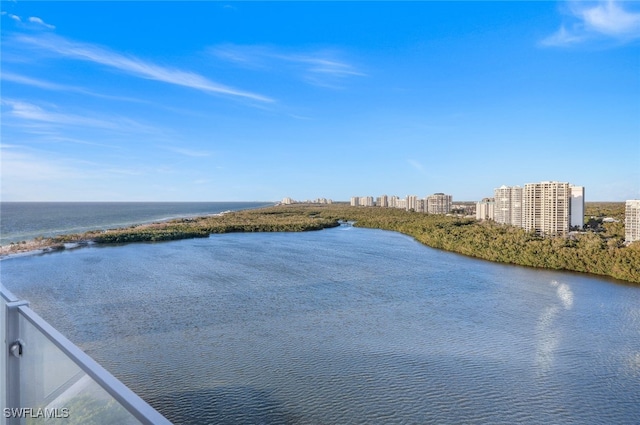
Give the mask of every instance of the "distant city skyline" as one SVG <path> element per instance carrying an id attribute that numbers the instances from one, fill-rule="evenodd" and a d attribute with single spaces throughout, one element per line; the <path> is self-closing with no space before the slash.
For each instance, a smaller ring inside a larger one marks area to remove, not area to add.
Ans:
<path id="1" fill-rule="evenodd" d="M 571 181 L 587 187 L 586 202 L 640 199 L 640 2 L 576 2 L 5 2 L 1 2 L 1 201 L 270 201 L 324 198 L 348 202 L 353 195 L 428 195 L 438 192 L 452 194 L 454 201 L 478 201 L 492 195 L 495 188 L 545 181 Z"/>
<path id="2" fill-rule="evenodd" d="M 464 205 L 465 201 L 453 202 L 452 195 L 437 192 L 422 199 L 415 195 L 408 195 L 404 198 L 383 195 L 374 200 L 372 196 L 361 197 L 353 196 L 350 200 L 351 206 L 396 208 L 431 214 L 450 214 L 457 207 L 463 209 L 456 214 L 476 217 L 477 220 L 491 220 L 497 223 L 519 227 L 545 235 L 568 235 L 571 230 L 582 230 L 584 226 L 585 200 L 585 188 L 567 182 L 544 181 L 535 183 L 528 183 L 523 186 L 504 186 L 494 189 L 494 196 L 473 203 L 474 209 Z M 636 205 L 639 201 L 626 201 L 627 215 L 629 215 L 629 205 Z M 281 203 L 286 204 L 292 203 L 290 198 L 285 198 Z M 316 200 L 320 203 L 331 203 L 331 200 Z"/>

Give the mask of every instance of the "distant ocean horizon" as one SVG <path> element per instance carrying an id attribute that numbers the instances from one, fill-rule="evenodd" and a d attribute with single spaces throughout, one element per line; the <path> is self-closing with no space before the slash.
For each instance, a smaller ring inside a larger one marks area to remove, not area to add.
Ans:
<path id="1" fill-rule="evenodd" d="M 210 215 L 228 211 L 235 211 L 273 205 L 277 202 L 261 201 L 252 202 L 0 202 L 0 245 L 30 240 L 40 237 L 51 237 L 66 234 L 80 233 L 92 230 L 103 230 L 174 219 Z"/>

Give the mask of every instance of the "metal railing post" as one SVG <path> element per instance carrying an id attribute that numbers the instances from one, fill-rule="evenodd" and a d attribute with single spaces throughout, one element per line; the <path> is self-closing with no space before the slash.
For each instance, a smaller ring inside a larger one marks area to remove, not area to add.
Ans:
<path id="1" fill-rule="evenodd" d="M 21 376 L 20 363 L 21 357 L 25 348 L 23 342 L 20 338 L 19 313 L 19 307 L 24 306 L 28 306 L 29 302 L 21 300 L 8 302 L 6 304 L 5 327 L 6 343 L 5 347 L 6 365 L 6 402 L 5 406 L 10 409 L 23 407 L 21 401 L 20 374 Z M 5 423 L 9 424 L 20 424 L 20 418 L 10 416 Z"/>

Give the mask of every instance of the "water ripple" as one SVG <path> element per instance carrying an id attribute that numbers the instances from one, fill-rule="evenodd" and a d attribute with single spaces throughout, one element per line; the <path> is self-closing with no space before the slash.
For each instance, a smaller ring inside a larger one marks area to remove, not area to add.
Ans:
<path id="1" fill-rule="evenodd" d="M 240 234 L 160 244 L 131 245 L 115 248 L 89 248 L 70 253 L 3 261 L 3 282 L 13 292 L 32 301 L 32 307 L 176 424 L 440 424 L 444 423 L 491 424 L 605 423 L 640 424 L 640 329 L 639 320 L 640 291 L 588 277 L 493 264 L 426 248 L 405 237 L 394 233 L 353 228 L 347 232 L 338 229 L 302 234 Z"/>

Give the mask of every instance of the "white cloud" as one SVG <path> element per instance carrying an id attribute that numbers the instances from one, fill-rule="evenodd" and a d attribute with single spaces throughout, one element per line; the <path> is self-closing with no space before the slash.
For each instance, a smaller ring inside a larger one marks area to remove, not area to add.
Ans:
<path id="1" fill-rule="evenodd" d="M 191 88 L 201 91 L 243 98 L 261 102 L 274 102 L 271 98 L 258 94 L 241 90 L 214 82 L 201 75 L 195 73 L 162 66 L 131 56 L 126 56 L 95 45 L 74 42 L 58 36 L 49 35 L 41 37 L 18 36 L 13 40 L 27 46 L 46 50 L 67 58 L 100 64 L 140 78 L 148 79 Z"/>
<path id="2" fill-rule="evenodd" d="M 366 76 L 366 74 L 358 70 L 351 64 L 339 58 L 340 54 L 334 51 L 322 50 L 310 52 L 287 52 L 268 46 L 242 46 L 230 44 L 226 44 L 211 48 L 210 52 L 219 58 L 248 68 L 261 69 L 274 69 L 281 70 L 286 66 L 304 80 L 311 84 L 328 87 L 338 87 L 341 81 L 348 77 L 359 76 Z"/>
<path id="3" fill-rule="evenodd" d="M 49 90 L 68 91 L 78 91 L 78 88 L 53 83 L 41 80 L 31 78 L 11 73 L 3 72 L 0 76 L 3 80 L 12 82 L 20 84 L 28 85 Z"/>
<path id="4" fill-rule="evenodd" d="M 45 107 L 24 101 L 11 99 L 2 99 L 0 103 L 3 107 L 4 125 L 23 125 L 28 128 L 30 133 L 36 134 L 40 131 L 48 131 L 65 127 L 72 127 L 96 129 L 114 132 L 121 132 L 129 134 L 136 133 L 150 135 L 159 135 L 163 133 L 162 129 L 137 122 L 127 117 L 113 116 L 89 116 L 59 111 L 55 105 L 49 105 Z"/>
<path id="5" fill-rule="evenodd" d="M 15 74 L 8 72 L 3 72 L 0 76 L 1 79 L 7 81 L 19 84 L 27 85 L 47 90 L 71 92 L 79 93 L 95 97 L 114 100 L 118 100 L 128 102 L 143 103 L 147 103 L 146 101 L 138 99 L 127 97 L 106 95 L 104 94 L 93 92 L 84 88 L 54 83 L 47 81 Z"/>
<path id="6" fill-rule="evenodd" d="M 566 30 L 564 24 L 558 31 L 544 40 L 541 44 L 549 46 L 565 46 L 575 44 L 583 41 L 585 36 L 581 36 L 571 31 Z"/>
<path id="7" fill-rule="evenodd" d="M 119 127 L 110 120 L 99 119 L 72 114 L 59 113 L 54 111 L 47 110 L 37 105 L 21 101 L 5 99 L 3 99 L 2 104 L 10 107 L 7 115 L 24 120 L 51 123 L 58 125 L 67 125 L 87 127 L 93 127 L 115 129 Z"/>
<path id="8" fill-rule="evenodd" d="M 28 20 L 29 22 L 37 24 L 45 27 L 49 29 L 55 29 L 55 26 L 50 24 L 45 23 L 41 18 L 37 17 L 29 17 Z"/>
<path id="9" fill-rule="evenodd" d="M 621 42 L 628 42 L 640 38 L 640 12 L 628 10 L 622 7 L 620 2 L 611 0 L 597 2 L 596 4 L 577 1 L 569 1 L 567 9 L 571 25 L 563 24 L 557 32 L 543 40 L 541 44 L 547 46 L 568 46 L 595 39 L 611 39 Z M 626 7 L 631 3 L 625 3 Z"/>
<path id="10" fill-rule="evenodd" d="M 580 9 L 576 12 L 581 15 L 584 22 L 587 28 L 600 33 L 612 36 L 628 36 L 636 38 L 640 36 L 640 13 L 635 13 L 623 10 L 614 0 L 610 0 L 592 8 Z"/>
<path id="11" fill-rule="evenodd" d="M 131 97 L 109 95 L 95 92 L 82 87 L 70 86 L 64 84 L 60 84 L 15 74 L 8 72 L 4 72 L 0 75 L 0 79 L 14 83 L 21 84 L 46 90 L 60 91 L 84 94 L 85 95 L 103 99 L 118 100 L 123 102 L 142 103 L 151 103 L 143 99 L 138 99 Z M 175 110 L 175 108 L 170 109 Z"/>
<path id="12" fill-rule="evenodd" d="M 32 17 L 27 18 L 27 22 L 49 29 L 55 29 L 55 26 L 47 23 L 42 20 L 41 18 L 32 16 Z M 2 11 L 2 16 L 6 15 L 14 21 L 22 23 L 22 19 L 20 16 L 13 14 L 7 13 L 6 11 Z"/>

